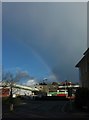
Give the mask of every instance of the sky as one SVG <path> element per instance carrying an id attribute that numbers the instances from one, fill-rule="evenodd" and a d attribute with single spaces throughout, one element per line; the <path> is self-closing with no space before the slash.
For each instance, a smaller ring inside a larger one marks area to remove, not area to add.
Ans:
<path id="1" fill-rule="evenodd" d="M 88 15 L 89 11 L 89 2 L 88 0 L 87 7 L 87 46 L 89 49 L 89 13 Z"/>
<path id="2" fill-rule="evenodd" d="M 2 16 L 1 18 L 2 14 L 2 5 L 0 1 L 0 80 L 2 80 Z"/>
<path id="3" fill-rule="evenodd" d="M 42 3 L 38 2 L 32 2 L 24 3 L 26 2 L 14 3 L 8 3 L 2 3 L 2 54 L 3 52 L 2 58 L 3 62 L 2 62 L 4 70 L 14 72 L 18 69 L 22 70 L 23 71 L 28 72 L 29 75 L 33 77 L 33 79 L 25 80 L 21 82 L 24 83 L 28 83 L 26 84 L 31 84 L 30 80 L 32 83 L 36 81 L 44 81 L 42 80 L 47 77 L 48 81 L 57 81 L 61 82 L 66 80 L 74 82 L 78 82 L 79 80 L 79 75 L 78 70 L 75 66 L 81 58 L 83 54 L 87 48 L 87 3 L 82 2 L 80 3 L 66 3 L 46 2 Z"/>

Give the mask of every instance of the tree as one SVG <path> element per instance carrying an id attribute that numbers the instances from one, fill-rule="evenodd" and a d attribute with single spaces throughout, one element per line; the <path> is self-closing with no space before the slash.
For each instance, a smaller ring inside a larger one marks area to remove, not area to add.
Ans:
<path id="1" fill-rule="evenodd" d="M 9 99 L 10 97 L 9 101 L 10 99 L 10 111 L 13 111 L 13 88 L 16 83 L 20 81 L 20 80 L 26 78 L 24 79 L 29 78 L 29 74 L 25 71 L 20 71 L 20 70 L 15 73 L 17 74 L 14 74 L 10 72 L 3 72 L 2 75 L 2 86 L 5 87 L 9 86 L 10 88 L 10 94 Z"/>

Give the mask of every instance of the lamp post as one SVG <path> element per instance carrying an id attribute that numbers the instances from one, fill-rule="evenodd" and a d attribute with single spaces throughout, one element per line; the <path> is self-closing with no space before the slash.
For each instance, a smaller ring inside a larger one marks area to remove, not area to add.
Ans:
<path id="1" fill-rule="evenodd" d="M 65 80 L 65 91 L 68 90 L 66 88 L 68 88 L 67 80 Z"/>

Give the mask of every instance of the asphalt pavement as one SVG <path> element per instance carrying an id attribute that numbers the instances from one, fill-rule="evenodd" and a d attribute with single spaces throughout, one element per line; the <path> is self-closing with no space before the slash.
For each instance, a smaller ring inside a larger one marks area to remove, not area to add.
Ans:
<path id="1" fill-rule="evenodd" d="M 3 110 L 3 120 L 6 119 L 17 118 L 15 119 L 25 118 L 23 119 L 30 118 L 42 118 L 40 119 L 45 118 L 43 119 L 47 118 L 51 119 L 49 118 L 68 119 L 66 118 L 71 119 L 85 119 L 83 120 L 87 119 L 89 120 L 89 114 L 85 112 L 81 112 L 75 109 L 71 103 L 70 102 L 70 101 L 58 101 L 54 100 L 54 101 L 49 100 L 51 101 L 43 100 L 45 101 L 37 100 L 39 101 L 32 100 L 28 100 L 26 101 L 22 101 L 18 106 L 14 106 L 14 110 L 13 112 L 9 112 L 5 111 L 4 107 Z"/>

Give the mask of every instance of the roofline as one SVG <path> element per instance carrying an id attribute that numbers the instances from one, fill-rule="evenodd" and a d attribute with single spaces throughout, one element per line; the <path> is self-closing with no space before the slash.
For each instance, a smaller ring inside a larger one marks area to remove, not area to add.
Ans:
<path id="1" fill-rule="evenodd" d="M 85 57 L 84 55 L 78 63 L 77 63 L 75 67 L 79 67 L 79 65 Z"/>
<path id="2" fill-rule="evenodd" d="M 89 52 L 89 48 L 84 52 L 83 56 L 84 55 L 81 59 L 76 65 L 75 67 L 79 67 L 79 65 L 83 60 Z"/>
<path id="3" fill-rule="evenodd" d="M 82 54 L 85 55 L 88 53 L 89 53 L 89 48 Z"/>

